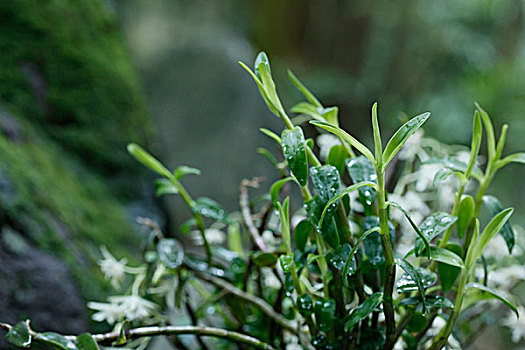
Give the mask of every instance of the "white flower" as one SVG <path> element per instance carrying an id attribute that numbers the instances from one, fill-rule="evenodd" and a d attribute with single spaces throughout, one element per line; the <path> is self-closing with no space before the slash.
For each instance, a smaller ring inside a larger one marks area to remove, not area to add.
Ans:
<path id="1" fill-rule="evenodd" d="M 104 275 L 106 279 L 110 281 L 111 285 L 116 289 L 120 288 L 120 283 L 124 280 L 125 276 L 125 270 L 127 261 L 126 259 L 122 259 L 119 261 L 109 252 L 105 246 L 101 246 L 100 249 L 103 255 L 103 259 L 99 261 L 100 268 Z"/>
<path id="2" fill-rule="evenodd" d="M 516 284 L 521 281 L 525 280 L 525 266 L 515 264 L 510 266 L 497 269 L 489 272 L 488 277 L 488 282 L 490 286 L 495 285 L 501 289 L 505 290 L 509 290 Z M 481 271 L 476 270 L 476 275 L 480 277 L 484 275 L 482 268 Z"/>
<path id="3" fill-rule="evenodd" d="M 207 240 L 209 244 L 215 245 L 219 245 L 223 244 L 226 240 L 226 233 L 218 229 L 213 228 L 209 228 L 205 230 L 205 235 Z M 202 237 L 201 232 L 197 230 L 191 231 L 191 237 L 195 245 L 203 245 L 204 243 Z"/>
<path id="4" fill-rule="evenodd" d="M 127 320 L 131 321 L 147 317 L 151 315 L 153 311 L 157 308 L 156 304 L 152 302 L 142 298 L 137 295 L 130 295 L 126 296 L 117 296 L 109 297 L 110 303 L 114 303 L 118 304 L 120 308 L 124 311 Z"/>
<path id="5" fill-rule="evenodd" d="M 441 330 L 445 327 L 446 323 L 444 319 L 440 317 L 436 317 L 427 333 L 429 336 L 433 337 L 439 334 Z M 448 348 L 451 349 L 461 349 L 461 346 L 459 342 L 451 335 L 450 335 L 448 339 Z M 428 344 L 425 345 L 430 346 L 431 341 L 433 340 L 429 340 Z"/>
<path id="6" fill-rule="evenodd" d="M 398 203 L 409 215 L 416 225 L 418 225 L 422 222 L 424 218 L 430 214 L 430 210 L 424 201 L 418 193 L 412 191 L 408 191 L 402 196 L 395 194 L 389 195 L 389 200 Z M 403 213 L 396 209 L 392 209 L 391 212 L 391 218 L 400 224 L 401 228 L 405 232 L 413 229 Z"/>
<path id="7" fill-rule="evenodd" d="M 337 145 L 341 144 L 340 140 L 335 136 L 331 134 L 322 134 L 317 137 L 316 142 L 320 149 L 320 156 L 322 160 L 326 160 L 329 154 L 330 149 L 335 145 Z"/>
<path id="8" fill-rule="evenodd" d="M 523 337 L 525 340 L 525 317 L 521 317 L 518 319 L 513 311 L 509 311 L 508 316 L 500 322 L 505 326 L 510 328 L 512 333 L 512 341 L 517 344 Z M 525 315 L 525 309 L 523 306 L 519 306 L 518 311 L 521 316 Z"/>
<path id="9" fill-rule="evenodd" d="M 276 277 L 271 268 L 261 268 L 261 272 L 264 279 L 264 285 L 272 289 L 277 289 L 277 290 L 281 288 L 281 284 L 280 280 Z"/>
<path id="10" fill-rule="evenodd" d="M 87 304 L 88 308 L 98 311 L 92 315 L 92 320 L 99 322 L 107 321 L 108 324 L 112 325 L 126 315 L 121 305 L 114 303 L 89 302 Z"/>

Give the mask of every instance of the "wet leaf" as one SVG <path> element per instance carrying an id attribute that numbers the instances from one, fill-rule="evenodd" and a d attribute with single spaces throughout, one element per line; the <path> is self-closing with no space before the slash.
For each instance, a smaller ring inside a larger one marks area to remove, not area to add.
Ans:
<path id="1" fill-rule="evenodd" d="M 438 247 L 431 247 L 430 252 L 431 259 L 440 262 L 450 265 L 462 268 L 464 266 L 462 258 L 457 255 L 454 253 L 446 249 Z"/>
<path id="2" fill-rule="evenodd" d="M 322 331 L 326 332 L 330 331 L 333 325 L 335 315 L 335 311 L 336 307 L 334 299 L 318 299 L 315 303 L 315 316 L 318 328 Z"/>
<path id="3" fill-rule="evenodd" d="M 512 250 L 515 244 L 515 234 L 509 220 L 503 226 L 499 232 L 504 239 L 508 248 L 510 255 L 512 252 Z M 483 197 L 483 202 L 492 216 L 494 216 L 500 212 L 504 210 L 502 203 L 494 196 L 487 195 Z"/>
<path id="4" fill-rule="evenodd" d="M 5 339 L 10 343 L 16 346 L 25 348 L 29 348 L 31 344 L 32 339 L 30 335 L 28 324 L 26 321 L 17 323 L 5 336 Z"/>
<path id="5" fill-rule="evenodd" d="M 456 227 L 459 238 L 462 238 L 468 229 L 469 225 L 473 218 L 474 214 L 474 208 L 475 206 L 473 198 L 468 195 L 461 200 L 460 205 L 458 211 L 458 219 L 456 225 Z"/>
<path id="6" fill-rule="evenodd" d="M 455 266 L 447 265 L 449 264 L 438 263 L 438 273 L 442 288 L 443 292 L 445 293 L 449 291 L 455 283 L 461 271 L 461 268 Z M 463 256 L 463 250 L 461 246 L 456 244 L 449 243 L 445 248 L 450 251 L 454 253 L 458 256 Z"/>
<path id="7" fill-rule="evenodd" d="M 291 171 L 301 186 L 305 186 L 307 182 L 308 172 L 308 165 L 305 145 L 305 141 L 302 129 L 300 127 L 296 127 L 292 130 L 283 130 L 281 137 L 281 142 L 284 156 L 287 161 Z"/>
<path id="8" fill-rule="evenodd" d="M 443 233 L 456 222 L 457 218 L 447 213 L 441 212 L 437 212 L 426 218 L 421 224 L 419 228 L 421 232 L 427 240 L 429 242 L 430 242 Z M 419 236 L 416 240 L 416 255 L 420 256 L 425 248 L 423 240 Z"/>
<path id="9" fill-rule="evenodd" d="M 364 249 L 370 263 L 372 267 L 377 267 L 385 264 L 385 257 L 383 251 L 381 242 L 380 233 L 376 231 L 370 234 L 364 241 Z M 363 231 L 368 231 L 372 229 L 380 227 L 379 221 L 379 217 L 375 216 L 365 217 L 363 224 Z M 392 246 L 394 245 L 395 235 L 395 228 L 391 222 L 389 222 L 389 230 Z"/>
<path id="10" fill-rule="evenodd" d="M 215 201 L 209 198 L 205 197 L 200 197 L 194 201 L 191 208 L 193 212 L 201 215 L 215 220 L 220 221 L 226 224 L 231 224 L 232 222 L 228 215 L 221 205 Z"/>
<path id="11" fill-rule="evenodd" d="M 279 257 L 280 264 L 282 268 L 285 273 L 289 273 L 291 270 L 294 263 L 294 256 L 291 254 L 284 254 Z"/>
<path id="12" fill-rule="evenodd" d="M 300 221 L 295 228 L 294 233 L 294 240 L 296 248 L 300 251 L 304 252 L 309 236 L 314 232 L 315 228 L 313 224 L 307 219 Z"/>
<path id="13" fill-rule="evenodd" d="M 314 313 L 314 306 L 312 298 L 307 294 L 303 294 L 303 295 L 297 297 L 297 306 L 299 311 L 302 315 L 306 316 L 310 315 Z"/>
<path id="14" fill-rule="evenodd" d="M 347 170 L 351 178 L 354 183 L 358 183 L 364 181 L 372 182 L 377 184 L 377 176 L 373 164 L 364 156 L 361 156 L 353 158 L 347 160 Z M 375 202 L 376 198 L 376 193 L 375 189 L 371 188 L 362 188 L 358 191 L 365 200 L 365 204 L 369 206 Z"/>
<path id="15" fill-rule="evenodd" d="M 382 299 L 382 292 L 378 292 L 373 294 L 369 297 L 360 305 L 355 308 L 348 317 L 345 324 L 345 331 L 348 331 L 359 322 L 365 318 L 381 303 Z"/>
<path id="16" fill-rule="evenodd" d="M 471 290 L 476 290 L 480 292 L 484 299 L 497 299 L 501 301 L 509 307 L 516 315 L 519 319 L 519 314 L 518 310 L 515 305 L 508 300 L 503 295 L 496 291 L 479 283 L 472 282 L 466 285 L 469 292 L 469 294 Z"/>
<path id="17" fill-rule="evenodd" d="M 73 342 L 62 335 L 57 333 L 51 332 L 46 332 L 44 333 L 39 333 L 36 338 L 38 342 L 46 344 L 52 346 L 56 348 L 67 350 L 79 350 Z"/>
<path id="18" fill-rule="evenodd" d="M 77 337 L 76 345 L 79 350 L 99 350 L 99 347 L 97 343 L 89 333 L 85 333 L 80 335 Z"/>

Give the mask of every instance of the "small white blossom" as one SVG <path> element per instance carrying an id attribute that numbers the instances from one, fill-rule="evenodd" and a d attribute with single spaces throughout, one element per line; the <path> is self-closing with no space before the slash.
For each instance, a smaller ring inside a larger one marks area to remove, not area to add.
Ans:
<path id="1" fill-rule="evenodd" d="M 281 284 L 280 280 L 276 277 L 271 268 L 261 268 L 261 272 L 264 280 L 264 285 L 272 289 L 277 289 L 277 290 L 281 288 Z"/>
<path id="2" fill-rule="evenodd" d="M 439 170 L 443 168 L 443 166 L 439 164 L 422 164 L 415 174 L 416 178 L 415 183 L 415 188 L 418 192 L 422 192 L 432 188 L 433 186 L 433 182 L 435 175 Z"/>
<path id="3" fill-rule="evenodd" d="M 513 311 L 509 311 L 507 317 L 501 321 L 501 324 L 511 329 L 512 337 L 512 341 L 517 344 L 522 338 L 525 339 L 525 317 L 521 317 L 518 319 Z M 518 311 L 521 316 L 525 315 L 525 309 L 523 306 L 519 306 Z"/>
<path id="4" fill-rule="evenodd" d="M 335 136 L 331 134 L 322 134 L 317 137 L 316 142 L 320 149 L 320 156 L 322 160 L 326 160 L 329 154 L 330 149 L 334 146 L 337 145 L 341 144 L 340 140 Z"/>
<path id="5" fill-rule="evenodd" d="M 439 334 L 441 330 L 445 327 L 446 323 L 444 319 L 440 317 L 436 317 L 427 333 L 429 336 L 433 337 Z M 451 349 L 461 349 L 461 345 L 460 344 L 453 336 L 454 335 L 450 335 L 448 339 L 448 348 Z M 428 344 L 425 344 L 429 347 L 432 341 L 433 340 L 429 340 Z"/>
<path id="6" fill-rule="evenodd" d="M 104 275 L 106 279 L 110 281 L 111 285 L 116 289 L 120 288 L 120 283 L 124 280 L 125 276 L 125 270 L 127 261 L 126 259 L 122 259 L 119 261 L 109 252 L 105 246 L 101 246 L 100 249 L 103 255 L 103 259 L 99 261 L 100 268 Z"/>
<path id="7" fill-rule="evenodd" d="M 118 304 L 125 314 L 127 320 L 131 321 L 141 319 L 150 316 L 157 307 L 155 303 L 142 298 L 137 295 L 130 295 L 126 296 L 117 296 L 109 297 L 109 302 Z"/>
<path id="8" fill-rule="evenodd" d="M 209 228 L 205 230 L 205 235 L 207 240 L 209 244 L 214 245 L 219 245 L 223 244 L 226 240 L 226 233 L 218 229 L 213 228 Z M 191 232 L 191 236 L 192 240 L 195 245 L 203 245 L 204 243 L 202 236 L 200 231 L 196 230 Z"/>
<path id="9" fill-rule="evenodd" d="M 509 266 L 500 268 L 488 272 L 488 282 L 489 286 L 494 286 L 498 288 L 498 289 L 509 290 L 515 285 L 519 282 L 525 280 L 525 266 L 519 265 L 514 264 Z M 475 273 L 478 278 L 481 279 L 484 277 L 484 273 L 483 268 L 478 268 Z"/>
<path id="10" fill-rule="evenodd" d="M 89 302 L 88 302 L 87 307 L 93 310 L 98 311 L 92 315 L 92 320 L 99 322 L 107 321 L 108 324 L 112 325 L 119 320 L 125 316 L 125 313 L 123 309 L 120 304 L 114 303 Z"/>
<path id="11" fill-rule="evenodd" d="M 270 230 L 264 230 L 261 236 L 266 245 L 273 246 L 277 245 L 280 243 L 279 241 Z"/>

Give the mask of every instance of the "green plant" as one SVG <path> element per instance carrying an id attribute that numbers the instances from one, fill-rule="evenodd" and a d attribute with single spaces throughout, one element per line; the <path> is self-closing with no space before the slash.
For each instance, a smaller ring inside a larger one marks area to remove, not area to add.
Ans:
<path id="1" fill-rule="evenodd" d="M 285 160 L 279 161 L 269 150 L 259 150 L 275 167 L 282 178 L 272 184 L 267 195 L 250 200 L 247 188 L 262 186 L 258 178 L 242 181 L 240 192 L 240 212 L 227 214 L 218 203 L 208 198 L 192 198 L 181 182 L 184 176 L 201 172 L 182 165 L 172 172 L 138 145 L 130 144 L 127 151 L 139 161 L 162 177 L 155 183 L 158 195 L 179 194 L 194 217 L 180 227 L 181 234 L 196 232 L 204 247 L 204 252 L 189 252 L 174 238 L 167 238 L 153 221 L 140 219 L 150 232 L 144 251 L 144 265 L 131 268 L 105 250 L 101 266 L 106 276 L 117 289 L 128 280 L 129 288 L 105 303 L 89 303 L 89 307 L 98 311 L 93 318 L 116 326 L 112 333 L 78 337 L 34 332 L 27 322 L 4 326 L 8 331 L 6 338 L 17 346 L 29 347 L 32 342 L 49 344 L 64 349 L 96 349 L 100 342 L 144 348 L 152 335 L 170 335 L 174 344 L 182 348 L 188 347 L 176 335 L 195 334 L 200 348 L 229 348 L 231 341 L 262 349 L 284 348 L 347 349 L 392 349 L 397 344 L 409 349 L 425 348 L 438 349 L 458 342 L 452 337 L 455 327 L 459 327 L 467 338 L 477 332 L 474 321 L 460 319 L 462 311 L 479 317 L 479 302 L 491 299 L 500 299 L 518 316 L 518 310 L 504 295 L 488 286 L 488 267 L 502 262 L 485 251 L 499 232 L 506 244 L 506 266 L 517 263 L 511 254 L 516 238 L 509 219 L 514 209 L 504 209 L 499 200 L 486 193 L 498 169 L 512 162 L 525 163 L 525 152 L 502 157 L 508 127 L 504 125 L 497 143 L 489 116 L 480 106 L 476 107 L 471 146 L 465 163 L 460 158 L 465 151 L 424 137 L 420 128 L 431 115 L 426 112 L 405 122 L 383 147 L 376 104 L 372 106 L 373 151 L 339 127 L 337 107 L 326 107 L 289 71 L 290 79 L 308 100 L 292 107 L 292 111 L 301 115 L 320 131 L 325 130 L 334 135 L 325 160 L 321 161 L 315 153 L 315 141 L 305 138 L 302 127 L 288 116 L 277 94 L 267 55 L 259 53 L 253 71 L 241 63 L 253 78 L 271 112 L 281 119 L 286 127 L 280 136 L 266 129 L 260 130 L 276 141 Z M 177 326 L 169 314 L 184 307 L 192 326 Z M 487 141 L 487 163 L 484 173 L 478 166 L 483 126 Z M 491 218 L 481 231 L 480 209 L 484 203 L 491 213 Z M 295 204 L 296 198 L 282 195 L 291 185 L 298 186 L 302 199 Z M 227 230 L 227 245 L 213 239 Z M 203 340 L 202 336 L 213 336 L 223 340 Z M 291 203 L 297 209 L 290 217 Z M 484 274 L 476 273 L 481 266 Z"/>

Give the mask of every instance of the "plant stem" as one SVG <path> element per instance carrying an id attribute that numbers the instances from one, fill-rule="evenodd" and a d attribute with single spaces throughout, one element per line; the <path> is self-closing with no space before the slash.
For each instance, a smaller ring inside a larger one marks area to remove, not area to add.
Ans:
<path id="1" fill-rule="evenodd" d="M 239 333 L 218 328 L 203 326 L 166 326 L 162 327 L 146 327 L 131 329 L 125 333 L 128 339 L 153 336 L 164 335 L 194 334 L 200 336 L 210 336 L 228 339 L 233 341 L 233 342 L 246 344 L 254 347 L 258 349 L 271 350 L 276 350 L 271 346 L 258 339 Z M 93 339 L 98 342 L 104 342 L 116 340 L 119 336 L 119 332 L 109 332 L 111 333 L 93 335 Z"/>
<path id="2" fill-rule="evenodd" d="M 205 228 L 204 223 L 200 214 L 193 212 L 194 201 L 181 183 L 173 176 L 170 180 L 179 193 L 186 204 L 192 213 L 202 237 L 207 257 L 207 262 L 211 267 L 212 259 L 212 254 L 211 247 L 205 235 Z"/>
<path id="3" fill-rule="evenodd" d="M 462 183 L 459 188 L 456 194 L 453 209 L 451 215 L 457 217 L 458 215 L 461 199 L 463 195 L 465 187 L 465 183 Z M 442 240 L 439 246 L 443 249 L 447 244 L 450 238 L 452 231 L 454 225 L 451 225 L 445 232 Z"/>
<path id="4" fill-rule="evenodd" d="M 377 194 L 379 218 L 380 224 L 380 235 L 382 247 L 385 258 L 385 279 L 383 293 L 383 304 L 386 326 L 386 340 L 384 345 L 384 349 L 389 349 L 393 346 L 393 342 L 395 337 L 395 313 L 393 303 L 393 292 L 395 280 L 395 265 L 388 223 L 388 215 L 386 203 L 385 183 L 384 176 L 384 171 L 378 166 L 376 169 L 378 188 Z"/>
<path id="5" fill-rule="evenodd" d="M 259 179 L 255 178 L 251 180 L 243 179 L 241 182 L 239 199 L 241 211 L 245 224 L 249 231 L 255 244 L 261 251 L 266 252 L 267 248 L 265 243 L 261 236 L 259 230 L 255 226 L 252 219 L 252 215 L 250 211 L 248 192 L 247 187 L 258 188 Z"/>

